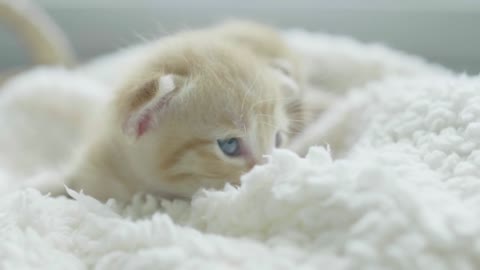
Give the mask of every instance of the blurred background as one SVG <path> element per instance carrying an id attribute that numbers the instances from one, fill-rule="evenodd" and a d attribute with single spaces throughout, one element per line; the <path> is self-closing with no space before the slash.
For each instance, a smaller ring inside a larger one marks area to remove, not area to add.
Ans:
<path id="1" fill-rule="evenodd" d="M 65 33 L 73 45 L 78 59 L 83 61 L 141 41 L 143 38 L 150 39 L 181 29 L 201 27 L 231 17 L 256 19 L 285 29 L 300 28 L 352 37 L 362 41 L 382 43 L 394 48 L 424 57 L 428 60 L 439 63 L 457 71 L 477 75 L 480 71 L 480 0 L 471 0 L 379 1 L 370 0 L 356 1 L 303 0 L 289 1 L 267 0 L 262 1 L 248 0 L 209 0 L 203 1 L 171 0 L 167 1 L 159 0 L 32 0 L 49 14 Z M 4 24 L 0 24 L 0 69 L 27 67 L 30 61 L 28 55 L 15 36 Z"/>

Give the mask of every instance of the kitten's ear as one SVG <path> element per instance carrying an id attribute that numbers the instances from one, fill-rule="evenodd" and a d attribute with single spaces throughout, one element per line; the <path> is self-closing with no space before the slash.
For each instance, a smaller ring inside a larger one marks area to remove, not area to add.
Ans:
<path id="1" fill-rule="evenodd" d="M 169 75 L 164 75 L 158 79 L 154 79 L 142 85 L 134 91 L 132 96 L 129 97 L 129 107 L 126 118 L 123 124 L 123 131 L 128 137 L 139 138 L 157 125 L 163 113 L 167 108 L 171 100 L 178 94 L 178 90 L 184 85 L 184 78 L 173 74 L 167 74 Z"/>
<path id="2" fill-rule="evenodd" d="M 270 61 L 270 65 L 275 72 L 279 79 L 280 80 L 282 89 L 287 96 L 288 97 L 296 96 L 299 91 L 299 87 L 294 77 L 293 72 L 293 66 L 291 62 L 286 59 L 281 58 L 277 58 Z"/>

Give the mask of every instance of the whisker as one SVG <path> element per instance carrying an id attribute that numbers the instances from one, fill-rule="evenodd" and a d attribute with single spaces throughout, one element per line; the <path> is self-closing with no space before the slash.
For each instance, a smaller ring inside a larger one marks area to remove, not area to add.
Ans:
<path id="1" fill-rule="evenodd" d="M 250 85 L 248 87 L 247 85 L 247 90 L 244 95 L 241 106 L 241 110 L 242 118 L 244 113 L 244 108 L 246 97 L 253 91 L 253 87 L 254 87 L 258 79 L 259 75 L 258 71 L 255 75 L 254 79 Z"/>
<path id="2" fill-rule="evenodd" d="M 144 35 L 146 34 L 142 34 L 137 31 L 136 32 L 135 30 L 134 35 L 135 38 L 141 40 L 139 41 L 145 43 L 149 43 L 151 42 L 155 39 L 153 38 L 148 38 Z"/>
<path id="3" fill-rule="evenodd" d="M 306 121 L 299 119 L 288 119 L 288 121 L 293 122 L 295 122 L 302 123 Z"/>
<path id="4" fill-rule="evenodd" d="M 275 128 L 276 128 L 276 126 L 270 123 L 269 123 L 262 121 L 258 121 L 258 123 L 263 124 L 270 127 Z"/>

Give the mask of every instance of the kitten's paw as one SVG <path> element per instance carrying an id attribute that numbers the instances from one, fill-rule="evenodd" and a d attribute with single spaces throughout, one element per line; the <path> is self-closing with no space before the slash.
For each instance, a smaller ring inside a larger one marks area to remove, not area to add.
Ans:
<path id="1" fill-rule="evenodd" d="M 45 195 L 50 194 L 48 195 L 55 196 L 66 196 L 68 195 L 65 188 L 62 175 L 64 175 L 59 172 L 53 171 L 45 171 L 37 174 L 27 179 L 20 186 L 20 188 L 32 188 L 37 189 L 41 193 Z"/>

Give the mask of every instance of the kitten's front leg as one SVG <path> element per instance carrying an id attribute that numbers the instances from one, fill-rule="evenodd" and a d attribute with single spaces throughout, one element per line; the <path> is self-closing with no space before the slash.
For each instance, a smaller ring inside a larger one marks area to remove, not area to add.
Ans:
<path id="1" fill-rule="evenodd" d="M 362 121 L 362 113 L 365 109 L 368 102 L 368 98 L 361 98 L 354 95 L 343 99 L 341 98 L 329 105 L 326 111 L 318 115 L 316 119 L 310 123 L 302 132 L 293 139 L 288 148 L 302 156 L 306 155 L 310 147 L 318 145 L 328 146 L 332 150 L 332 154 L 337 157 L 344 155 L 348 152 L 353 144 L 358 139 L 360 126 L 358 122 Z"/>
<path id="2" fill-rule="evenodd" d="M 65 178 L 63 172 L 54 170 L 49 170 L 42 172 L 38 173 L 31 177 L 25 180 L 20 186 L 21 189 L 29 188 L 33 188 L 38 190 L 42 194 L 46 195 L 48 194 L 55 197 L 60 196 L 68 196 L 63 179 Z"/>
<path id="3" fill-rule="evenodd" d="M 326 90 L 308 87 L 303 91 L 302 103 L 303 102 L 305 113 L 305 125 L 309 125 L 316 121 L 320 117 L 324 114 L 332 107 L 338 103 L 342 96 Z"/>

